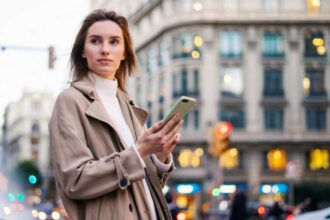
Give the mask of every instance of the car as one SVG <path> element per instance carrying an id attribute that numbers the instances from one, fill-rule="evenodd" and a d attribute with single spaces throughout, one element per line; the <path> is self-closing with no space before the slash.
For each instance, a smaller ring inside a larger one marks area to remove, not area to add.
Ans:
<path id="1" fill-rule="evenodd" d="M 316 211 L 314 211 L 310 212 L 295 216 L 293 219 L 296 220 L 330 220 L 330 207 L 328 207 L 328 208 Z"/>

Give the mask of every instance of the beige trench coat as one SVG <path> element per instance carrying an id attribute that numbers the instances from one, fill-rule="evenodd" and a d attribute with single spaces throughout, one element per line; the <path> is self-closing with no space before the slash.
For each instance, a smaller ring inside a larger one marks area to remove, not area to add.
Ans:
<path id="1" fill-rule="evenodd" d="M 92 80 L 86 77 L 79 81 L 75 82 L 58 96 L 49 125 L 52 158 L 57 189 L 66 210 L 71 220 L 151 220 L 151 215 L 143 185 L 142 179 L 146 178 L 156 209 L 159 220 L 172 219 L 161 189 L 170 173 L 158 173 L 156 168 L 150 156 L 143 158 L 147 167 L 144 169 L 135 150 L 124 146 L 117 133 L 109 116 L 98 97 Z M 145 111 L 135 106 L 124 92 L 118 89 L 117 95 L 126 121 L 133 134 L 135 139 L 142 133 L 147 116 Z M 174 164 L 170 170 L 174 170 Z"/>

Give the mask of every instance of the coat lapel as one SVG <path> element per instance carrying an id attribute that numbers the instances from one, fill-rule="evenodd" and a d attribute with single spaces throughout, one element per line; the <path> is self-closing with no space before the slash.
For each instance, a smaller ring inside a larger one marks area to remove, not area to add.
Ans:
<path id="1" fill-rule="evenodd" d="M 108 115 L 108 114 L 105 109 L 101 101 L 99 100 L 94 100 L 90 105 L 85 112 L 85 114 L 98 120 L 103 122 L 107 124 L 116 130 L 115 124 L 113 122 Z"/>
<path id="2" fill-rule="evenodd" d="M 105 108 L 97 94 L 95 87 L 95 83 L 92 79 L 87 76 L 81 79 L 81 80 L 71 83 L 72 88 L 73 87 L 89 98 L 91 100 L 91 104 L 88 107 L 85 112 L 85 114 L 89 116 L 105 123 L 112 127 L 115 130 L 117 130 L 115 124 L 111 119 L 108 114 Z"/>
<path id="3" fill-rule="evenodd" d="M 135 106 L 133 102 L 134 101 L 129 100 L 128 96 L 122 91 L 118 89 L 117 95 L 124 117 L 126 121 L 134 136 L 135 140 L 141 135 L 144 129 L 143 128 L 148 116 L 147 112 L 141 108 Z"/>

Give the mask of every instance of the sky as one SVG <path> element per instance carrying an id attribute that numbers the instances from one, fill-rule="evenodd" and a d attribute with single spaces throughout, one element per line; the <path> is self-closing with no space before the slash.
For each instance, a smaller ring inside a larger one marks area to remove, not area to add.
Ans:
<path id="1" fill-rule="evenodd" d="M 14 102 L 19 100 L 24 90 L 35 91 L 48 91 L 52 92 L 56 95 L 67 86 L 69 71 L 69 67 L 68 63 L 70 51 L 75 37 L 82 21 L 89 11 L 90 4 L 90 0 L 0 0 L 0 125 L 2 125 L 4 109 L 10 102 Z M 51 45 L 55 47 L 56 60 L 54 69 L 48 69 L 48 47 Z M 2 50 L 1 46 L 11 46 L 22 47 L 41 48 L 41 50 L 24 50 L 10 49 Z"/>

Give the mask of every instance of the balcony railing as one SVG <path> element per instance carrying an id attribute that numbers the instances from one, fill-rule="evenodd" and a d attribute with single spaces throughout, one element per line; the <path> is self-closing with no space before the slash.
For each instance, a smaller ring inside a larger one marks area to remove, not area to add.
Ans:
<path id="1" fill-rule="evenodd" d="M 198 97 L 200 96 L 200 94 L 199 90 L 195 90 L 193 91 L 174 91 L 173 94 L 173 98 L 177 98 L 181 96 L 185 96 Z"/>
<path id="2" fill-rule="evenodd" d="M 263 96 L 266 97 L 284 97 L 284 91 L 282 90 L 273 90 L 265 89 L 263 92 Z"/>

